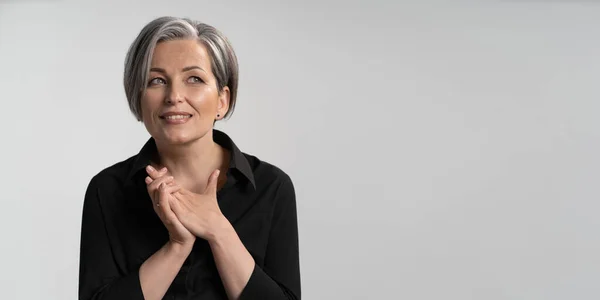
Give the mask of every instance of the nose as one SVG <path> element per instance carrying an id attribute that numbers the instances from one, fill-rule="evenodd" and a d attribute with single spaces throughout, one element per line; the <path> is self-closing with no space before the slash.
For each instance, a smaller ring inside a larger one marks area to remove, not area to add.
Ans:
<path id="1" fill-rule="evenodd" d="M 177 84 L 171 84 L 168 89 L 167 92 L 165 99 L 165 103 L 168 104 L 182 103 L 184 98 L 183 93 L 183 88 L 178 86 Z"/>

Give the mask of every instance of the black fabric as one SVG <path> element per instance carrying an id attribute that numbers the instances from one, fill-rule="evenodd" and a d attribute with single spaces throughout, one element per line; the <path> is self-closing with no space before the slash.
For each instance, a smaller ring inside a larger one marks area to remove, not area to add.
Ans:
<path id="1" fill-rule="evenodd" d="M 168 232 L 154 211 L 144 180 L 146 176 L 145 168 L 157 153 L 155 142 L 151 137 L 138 154 L 104 169 L 91 179 L 85 195 L 82 220 L 80 258 L 79 299 L 126 299 L 130 300 L 143 299 L 139 276 L 139 268 L 143 262 L 168 242 Z M 294 187 L 289 176 L 279 168 L 240 151 L 226 133 L 214 129 L 213 134 L 214 141 L 230 151 L 231 155 L 226 185 L 217 192 L 217 199 L 222 212 L 232 224 L 241 240 L 257 263 L 248 283 L 242 293 L 240 299 L 300 299 L 301 292 L 299 263 L 296 201 Z M 197 239 L 193 249 L 163 299 L 228 299 L 217 270 L 208 242 L 202 239 Z"/>

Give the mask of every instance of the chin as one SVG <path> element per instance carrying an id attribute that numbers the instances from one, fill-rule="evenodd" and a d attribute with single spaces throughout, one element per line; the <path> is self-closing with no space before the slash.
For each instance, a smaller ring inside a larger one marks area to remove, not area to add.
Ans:
<path id="1" fill-rule="evenodd" d="M 167 135 L 162 139 L 166 142 L 171 145 L 182 145 L 187 144 L 194 141 L 198 139 L 198 137 L 191 136 L 187 135 Z"/>
<path id="2" fill-rule="evenodd" d="M 174 133 L 176 132 L 163 132 L 161 139 L 165 142 L 170 145 L 182 145 L 189 144 L 198 140 L 202 138 L 207 133 L 200 132 L 186 133 L 180 132 Z"/>

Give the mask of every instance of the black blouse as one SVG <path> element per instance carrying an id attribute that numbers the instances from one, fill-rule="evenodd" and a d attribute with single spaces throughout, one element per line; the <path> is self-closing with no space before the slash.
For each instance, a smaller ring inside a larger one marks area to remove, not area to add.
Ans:
<path id="1" fill-rule="evenodd" d="M 156 143 L 151 137 L 138 154 L 104 169 L 92 178 L 86 191 L 83 208 L 80 251 L 79 299 L 126 299 L 130 300 L 143 299 L 139 276 L 139 269 L 142 263 L 168 242 L 168 232 L 154 211 L 144 180 L 146 176 L 145 168 L 157 152 Z M 300 299 L 301 284 L 300 279 L 297 216 L 295 193 L 291 178 L 279 168 L 240 151 L 229 137 L 221 131 L 213 130 L 213 140 L 230 151 L 231 157 L 226 183 L 216 194 L 221 211 L 233 226 L 246 248 L 255 260 L 255 268 L 239 299 Z M 190 254 L 163 299 L 227 299 L 226 293 L 217 270 L 208 242 L 198 237 Z"/>

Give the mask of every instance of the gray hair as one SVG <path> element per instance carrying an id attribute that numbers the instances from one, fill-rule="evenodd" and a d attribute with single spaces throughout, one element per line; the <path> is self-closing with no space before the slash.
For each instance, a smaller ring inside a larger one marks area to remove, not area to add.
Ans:
<path id="1" fill-rule="evenodd" d="M 239 72 L 237 58 L 229 41 L 222 33 L 212 26 L 185 18 L 167 17 L 161 17 L 153 20 L 144 27 L 131 45 L 126 55 L 123 81 L 129 108 L 138 121 L 142 121 L 141 102 L 141 97 L 145 91 L 149 74 L 150 66 L 155 47 L 159 42 L 184 39 L 196 39 L 206 47 L 211 58 L 211 68 L 216 80 L 219 94 L 226 85 L 230 91 L 230 102 L 229 109 L 224 117 L 230 116 L 235 107 Z"/>

